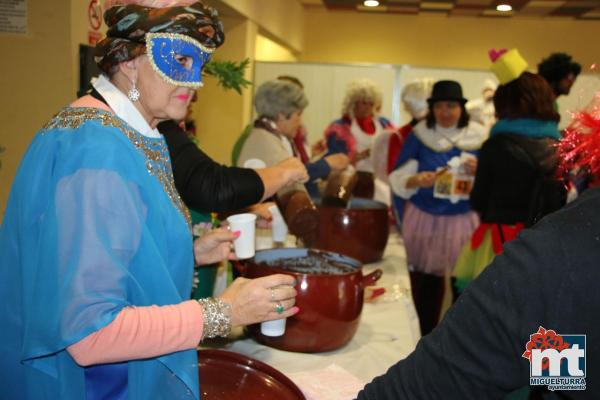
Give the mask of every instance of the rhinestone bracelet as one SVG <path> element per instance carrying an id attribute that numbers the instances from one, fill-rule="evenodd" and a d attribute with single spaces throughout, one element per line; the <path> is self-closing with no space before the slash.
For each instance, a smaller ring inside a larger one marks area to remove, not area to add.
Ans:
<path id="1" fill-rule="evenodd" d="M 219 299 L 215 298 L 205 298 L 197 300 L 202 307 L 204 312 L 203 328 L 202 341 L 206 338 L 213 338 L 219 336 L 225 337 L 231 332 L 231 306 Z"/>

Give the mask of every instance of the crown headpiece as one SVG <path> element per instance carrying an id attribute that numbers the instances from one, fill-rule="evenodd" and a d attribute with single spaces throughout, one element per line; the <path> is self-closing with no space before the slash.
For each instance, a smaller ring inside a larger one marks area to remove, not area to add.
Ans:
<path id="1" fill-rule="evenodd" d="M 510 49 L 512 50 L 502 49 L 498 50 L 492 49 L 488 51 L 492 64 L 490 69 L 497 77 L 501 85 L 502 84 L 506 84 L 516 79 L 527 69 L 528 65 L 517 49 Z"/>

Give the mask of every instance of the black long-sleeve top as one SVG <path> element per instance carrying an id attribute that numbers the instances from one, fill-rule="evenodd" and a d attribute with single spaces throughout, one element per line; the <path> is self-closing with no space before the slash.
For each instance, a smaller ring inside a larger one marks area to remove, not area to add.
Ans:
<path id="1" fill-rule="evenodd" d="M 182 199 L 186 206 L 196 211 L 205 213 L 214 212 L 224 212 L 238 210 L 259 202 L 263 197 L 265 188 L 261 178 L 254 170 L 235 167 L 228 167 L 215 162 L 195 145 L 183 130 L 172 119 L 158 124 L 157 129 L 165 137 L 171 160 L 175 185 Z M 97 90 L 93 89 L 89 95 L 106 104 L 107 103 Z"/>
<path id="2" fill-rule="evenodd" d="M 555 330 L 557 334 L 586 334 L 586 390 L 550 393 L 549 398 L 600 399 L 600 289 L 600 192 L 599 188 L 587 191 L 576 201 L 543 219 L 531 229 L 526 229 L 513 241 L 506 244 L 503 251 L 464 292 L 434 331 L 420 340 L 414 352 L 367 385 L 358 395 L 358 400 L 481 399 L 502 399 L 505 394 L 529 384 L 530 362 L 522 357 L 526 344 L 539 327 Z"/>
<path id="3" fill-rule="evenodd" d="M 554 211 L 564 204 L 565 192 L 563 185 L 555 179 L 557 160 L 555 154 L 555 140 L 550 138 L 533 138 L 515 134 L 502 134 L 494 135 L 484 143 L 480 151 L 475 181 L 470 197 L 471 208 L 480 213 L 482 222 L 507 224 L 511 225 L 520 222 L 527 222 L 533 207 L 538 207 L 531 203 L 537 191 L 542 190 L 541 183 L 545 185 L 543 195 L 549 208 L 542 212 L 549 212 Z"/>
<path id="4" fill-rule="evenodd" d="M 192 142 L 187 135 L 173 120 L 159 123 L 157 127 L 160 133 L 165 137 L 169 151 L 173 170 L 175 185 L 182 199 L 187 206 L 199 212 L 223 212 L 237 210 L 259 202 L 262 198 L 265 190 L 263 182 L 257 173 L 251 169 L 225 166 L 215 162 Z"/>

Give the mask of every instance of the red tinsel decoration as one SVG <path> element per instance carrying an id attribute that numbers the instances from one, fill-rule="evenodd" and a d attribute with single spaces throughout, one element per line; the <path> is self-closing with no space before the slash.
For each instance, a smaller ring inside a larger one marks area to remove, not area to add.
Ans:
<path id="1" fill-rule="evenodd" d="M 588 111 L 574 114 L 571 125 L 564 131 L 564 138 L 560 143 L 558 147 L 559 163 L 559 175 L 566 176 L 575 172 L 582 171 L 589 177 L 591 186 L 597 186 L 600 182 L 600 113 L 598 109 L 593 108 Z"/>

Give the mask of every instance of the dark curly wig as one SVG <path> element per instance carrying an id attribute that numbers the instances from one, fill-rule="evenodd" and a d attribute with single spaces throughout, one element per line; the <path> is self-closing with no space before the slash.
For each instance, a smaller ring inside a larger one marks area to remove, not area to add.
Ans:
<path id="1" fill-rule="evenodd" d="M 570 74 L 572 74 L 576 77 L 581 73 L 581 66 L 579 63 L 572 61 L 572 56 L 565 53 L 554 53 L 542 60 L 542 62 L 538 64 L 538 74 L 545 78 L 552 87 L 554 91 L 558 93 L 558 86 L 559 82 Z"/>

